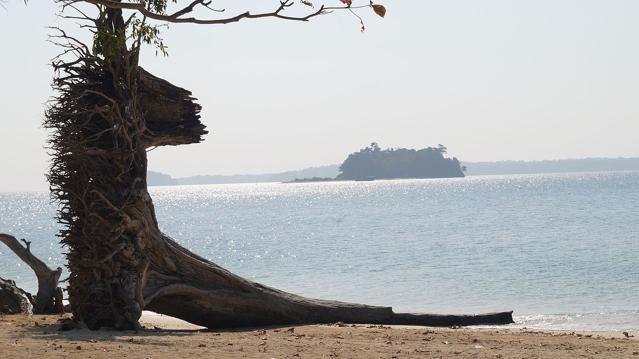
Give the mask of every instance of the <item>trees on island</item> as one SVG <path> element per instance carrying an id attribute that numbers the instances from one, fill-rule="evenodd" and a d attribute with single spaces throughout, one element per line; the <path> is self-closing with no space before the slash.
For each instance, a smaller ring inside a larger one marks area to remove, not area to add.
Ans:
<path id="1" fill-rule="evenodd" d="M 447 148 L 441 144 L 437 147 L 429 147 L 418 150 L 401 148 L 390 148 L 383 151 L 375 141 L 371 145 L 349 155 L 339 168 L 341 172 L 336 179 L 341 180 L 353 180 L 369 178 L 383 179 L 400 178 L 437 178 L 464 177 L 463 168 L 457 158 L 445 158 Z"/>
<path id="2" fill-rule="evenodd" d="M 305 298 L 255 283 L 237 276 L 193 253 L 159 230 L 152 201 L 147 189 L 147 150 L 154 147 L 198 143 L 207 132 L 200 120 L 200 107 L 189 92 L 147 72 L 139 66 L 141 45 L 148 44 L 165 53 L 158 25 L 163 23 L 222 24 L 259 18 L 305 21 L 328 12 L 340 10 L 354 14 L 357 9 L 369 8 L 382 17 L 385 13 L 384 7 L 371 1 L 329 0 L 338 6 L 320 5 L 308 0 L 280 0 L 270 11 L 260 12 L 242 11 L 228 17 L 208 0 L 58 0 L 66 17 L 85 22 L 82 26 L 93 34 L 93 44 L 85 44 L 59 28 L 52 38 L 64 51 L 52 62 L 56 73 L 53 86 L 56 93 L 46 114 L 45 127 L 51 131 L 49 146 L 53 158 L 48 178 L 53 196 L 59 203 L 58 220 L 63 227 L 59 235 L 66 249 L 70 275 L 67 291 L 74 322 L 91 328 L 138 329 L 142 309 L 177 317 L 209 328 L 285 324 L 344 322 L 437 325 L 498 324 L 512 322 L 511 312 L 474 316 L 448 316 L 397 314 L 389 307 L 380 307 Z M 213 18 L 200 16 L 202 8 L 209 11 Z"/>

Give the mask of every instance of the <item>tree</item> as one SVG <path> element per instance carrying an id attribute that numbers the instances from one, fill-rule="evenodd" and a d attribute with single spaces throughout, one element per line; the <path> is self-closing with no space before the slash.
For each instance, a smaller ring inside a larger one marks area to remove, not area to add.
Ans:
<path id="1" fill-rule="evenodd" d="M 85 25 L 93 34 L 93 43 L 90 47 L 60 29 L 52 38 L 64 51 L 53 62 L 56 73 L 53 86 L 57 94 L 47 111 L 44 126 L 52 131 L 49 144 L 53 159 L 48 177 L 53 195 L 60 203 L 57 219 L 64 226 L 59 235 L 68 250 L 67 256 L 70 273 L 68 292 L 74 319 L 93 329 L 108 327 L 119 329 L 136 329 L 143 308 L 174 316 L 209 328 L 301 323 L 352 322 L 453 325 L 512 322 L 511 312 L 479 316 L 444 316 L 397 314 L 390 308 L 304 298 L 245 280 L 187 250 L 159 230 L 152 201 L 147 189 L 147 150 L 152 147 L 198 143 L 207 132 L 199 119 L 200 107 L 186 90 L 173 85 L 139 68 L 139 50 L 143 44 L 152 44 L 162 53 L 166 50 L 157 24 L 150 24 L 148 19 L 170 23 L 225 24 L 243 20 L 268 17 L 294 21 L 305 21 L 334 10 L 348 11 L 356 16 L 355 9 L 371 8 L 380 16 L 385 16 L 385 7 L 368 1 L 356 7 L 351 0 L 340 0 L 341 6 L 316 6 L 310 1 L 283 0 L 271 11 L 254 13 L 247 11 L 229 17 L 203 18 L 196 15 L 198 9 L 212 9 L 214 14 L 225 14 L 208 0 L 196 0 L 183 4 L 178 0 L 170 3 L 165 0 L 60 0 L 64 11 L 76 10 L 76 14 L 63 17 L 88 21 Z M 300 15 L 292 15 L 288 12 L 299 3 L 311 11 Z M 89 16 L 85 5 L 93 5 L 97 14 Z"/>

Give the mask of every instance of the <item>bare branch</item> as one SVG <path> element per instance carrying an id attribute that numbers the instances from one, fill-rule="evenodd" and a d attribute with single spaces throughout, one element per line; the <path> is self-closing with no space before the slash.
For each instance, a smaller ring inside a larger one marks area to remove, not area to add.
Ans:
<path id="1" fill-rule="evenodd" d="M 181 17 L 190 13 L 198 6 L 202 6 L 218 12 L 222 11 L 210 8 L 211 1 L 203 0 L 194 0 L 188 5 L 181 9 L 168 15 L 155 12 L 147 9 L 143 3 L 121 2 L 114 0 L 72 0 L 69 2 L 84 2 L 113 9 L 128 10 L 132 10 L 137 12 L 146 17 L 156 20 L 173 23 L 181 23 L 202 24 L 206 25 L 215 24 L 227 24 L 237 22 L 244 19 L 276 18 L 293 21 L 307 21 L 314 17 L 321 15 L 333 10 L 350 10 L 360 8 L 370 7 L 373 5 L 328 7 L 322 6 L 317 10 L 302 16 L 293 16 L 285 15 L 283 12 L 294 4 L 293 0 L 282 0 L 277 8 L 271 12 L 253 13 L 247 11 L 231 17 L 215 19 L 203 19 L 195 17 Z"/>
<path id="2" fill-rule="evenodd" d="M 201 4 L 202 4 L 206 6 L 212 2 L 206 2 L 203 0 L 194 0 L 193 2 L 186 7 L 170 15 L 170 17 L 176 18 L 181 16 L 192 11 L 196 5 Z"/>
<path id="3" fill-rule="evenodd" d="M 29 254 L 30 253 L 30 249 L 31 241 L 28 241 L 24 239 L 21 239 L 21 241 L 25 244 L 26 250 Z"/>

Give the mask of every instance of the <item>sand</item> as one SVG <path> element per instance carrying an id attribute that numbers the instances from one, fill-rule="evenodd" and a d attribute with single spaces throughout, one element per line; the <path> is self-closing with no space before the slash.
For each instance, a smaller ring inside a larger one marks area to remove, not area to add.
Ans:
<path id="1" fill-rule="evenodd" d="M 58 331 L 58 320 L 65 316 L 0 316 L 0 358 L 184 358 L 446 358 L 639 358 L 639 333 L 628 333 L 635 336 L 627 339 L 623 333 L 609 332 L 576 333 L 532 331 L 524 329 L 440 329 L 420 327 L 396 327 L 365 325 L 318 325 L 272 328 L 262 328 L 238 331 L 205 331 L 191 325 L 155 315 L 143 317 L 144 330 L 132 332 L 74 330 L 65 332 Z"/>

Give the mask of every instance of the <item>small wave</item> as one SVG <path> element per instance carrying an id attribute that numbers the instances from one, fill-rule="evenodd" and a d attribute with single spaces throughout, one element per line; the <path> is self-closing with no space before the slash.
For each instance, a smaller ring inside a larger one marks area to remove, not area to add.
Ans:
<path id="1" fill-rule="evenodd" d="M 639 311 L 633 311 L 604 312 L 598 313 L 570 313 L 548 314 L 537 314 L 514 316 L 515 323 L 513 327 L 538 329 L 561 330 L 607 331 L 632 330 L 639 330 Z"/>

